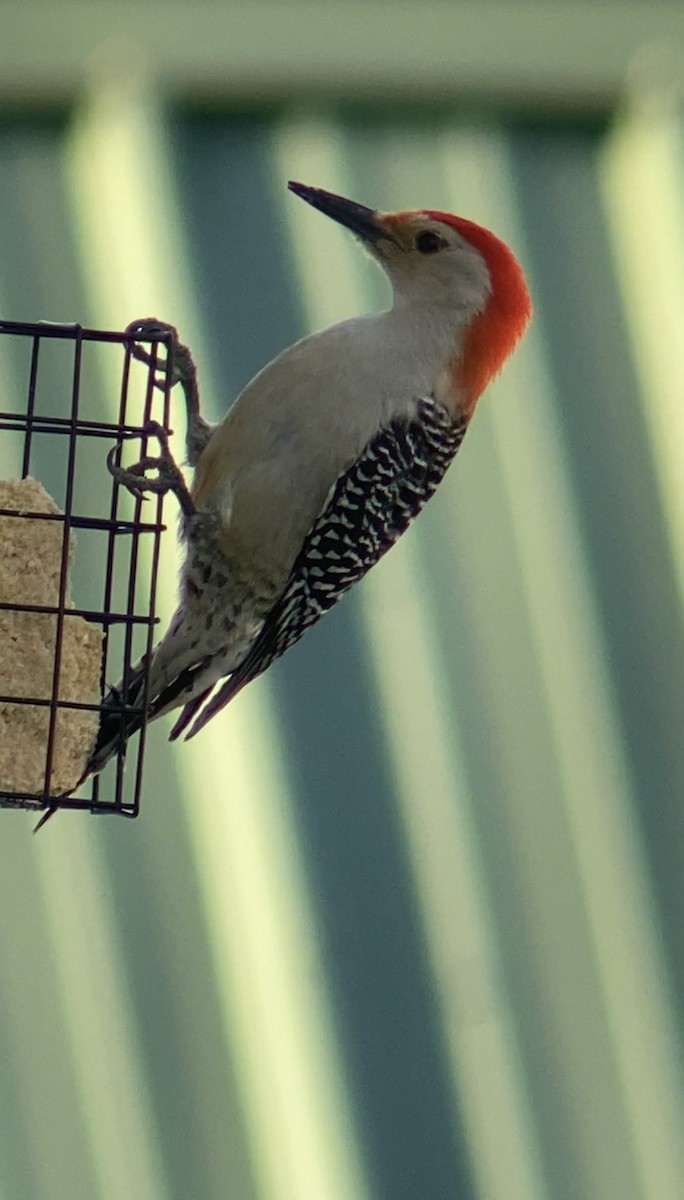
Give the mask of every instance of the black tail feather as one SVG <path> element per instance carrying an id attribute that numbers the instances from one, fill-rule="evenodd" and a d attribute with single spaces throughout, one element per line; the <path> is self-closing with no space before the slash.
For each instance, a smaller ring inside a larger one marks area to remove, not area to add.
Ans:
<path id="1" fill-rule="evenodd" d="M 124 696 L 120 687 L 112 688 L 107 695 L 102 709 L 97 741 L 83 777 L 84 779 L 101 771 L 112 756 L 124 748 L 129 738 L 141 728 L 145 715 L 142 705 L 142 695 L 144 675 L 142 667 L 138 666 L 133 673 Z"/>
<path id="2" fill-rule="evenodd" d="M 212 685 L 184 706 L 180 715 L 173 727 L 169 736 L 170 741 L 176 740 L 184 731 L 190 723 L 206 699 L 210 694 L 214 685 Z"/>

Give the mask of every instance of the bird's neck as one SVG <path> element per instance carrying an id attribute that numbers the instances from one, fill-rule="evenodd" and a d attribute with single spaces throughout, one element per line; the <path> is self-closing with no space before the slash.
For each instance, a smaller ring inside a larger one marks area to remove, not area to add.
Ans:
<path id="1" fill-rule="evenodd" d="M 458 371 L 468 324 L 468 317 L 464 310 L 452 304 L 438 304 L 413 303 L 404 297 L 379 316 L 386 352 L 393 358 L 395 371 L 408 373 L 421 395 L 431 394 L 442 401 L 454 414 L 464 412 L 467 406 Z"/>

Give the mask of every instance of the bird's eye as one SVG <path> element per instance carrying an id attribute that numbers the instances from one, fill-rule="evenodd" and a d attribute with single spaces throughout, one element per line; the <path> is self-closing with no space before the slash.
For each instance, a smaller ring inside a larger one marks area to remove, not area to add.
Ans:
<path id="1" fill-rule="evenodd" d="M 447 240 L 434 232 L 425 230 L 417 234 L 415 241 L 415 248 L 422 254 L 433 254 L 437 252 L 448 245 Z"/>

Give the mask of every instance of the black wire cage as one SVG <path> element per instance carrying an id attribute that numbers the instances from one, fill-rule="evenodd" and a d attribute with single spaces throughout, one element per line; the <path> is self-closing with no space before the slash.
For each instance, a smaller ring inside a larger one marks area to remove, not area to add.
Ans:
<path id="1" fill-rule="evenodd" d="M 20 511 L 0 506 L 0 518 L 57 522 L 62 530 L 56 603 L 37 604 L 0 600 L 0 609 L 14 613 L 52 614 L 55 659 L 49 659 L 53 678 L 44 695 L 31 694 L 32 662 L 24 664 L 25 694 L 0 694 L 0 714 L 28 705 L 48 713 L 37 772 L 43 782 L 41 791 L 21 791 L 0 776 L 0 807 L 43 809 L 82 809 L 137 817 L 139 810 L 145 740 L 146 689 L 140 699 L 141 730 L 128 747 L 123 742 L 102 776 L 92 776 L 71 791 L 56 795 L 52 784 L 59 710 L 83 710 L 100 715 L 109 686 L 127 678 L 134 662 L 143 654 L 149 654 L 155 639 L 155 606 L 162 531 L 162 495 L 145 502 L 118 486 L 107 468 L 107 454 L 117 447 L 113 461 L 119 461 L 124 444 L 138 460 L 147 454 L 146 426 L 154 419 L 169 432 L 171 383 L 165 367 L 169 360 L 171 335 L 165 331 L 139 338 L 128 332 L 91 330 L 75 325 L 0 323 L 0 408 L 0 480 L 35 478 L 54 501 L 55 512 Z M 76 616 L 101 629 L 102 647 L 99 698 L 95 704 L 61 698 L 65 626 Z M 149 363 L 142 365 L 133 354 L 136 341 L 149 344 Z M 68 583 L 72 558 L 71 583 L 75 602 L 69 600 Z M 122 707 L 122 715 L 135 711 Z"/>

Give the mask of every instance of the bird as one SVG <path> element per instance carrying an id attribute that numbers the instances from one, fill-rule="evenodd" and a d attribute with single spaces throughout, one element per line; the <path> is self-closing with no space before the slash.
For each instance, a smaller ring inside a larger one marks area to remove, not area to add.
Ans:
<path id="1" fill-rule="evenodd" d="M 171 335 L 166 368 L 183 389 L 187 412 L 186 462 L 194 471 L 190 488 L 172 456 L 166 431 L 154 423 L 146 431 L 159 439 L 160 452 L 127 469 L 107 459 L 114 481 L 137 493 L 173 491 L 180 505 L 180 534 L 184 547 L 177 609 L 160 643 L 111 690 L 104 703 L 97 742 L 84 777 L 99 770 L 145 722 L 181 708 L 169 737 L 193 736 L 247 685 L 284 653 L 390 549 L 433 494 L 461 444 L 481 394 L 511 354 L 528 326 L 532 305 L 523 270 L 512 250 L 496 234 L 468 219 L 432 209 L 382 212 L 320 188 L 290 181 L 289 191 L 351 232 L 385 272 L 393 293 L 387 310 L 353 317 L 310 335 L 281 352 L 249 382 L 220 423 L 212 425 L 201 416 L 195 362 L 174 327 L 151 317 L 132 323 L 127 330 L 137 339 L 164 331 Z M 135 355 L 149 363 L 152 357 L 136 339 Z"/>

